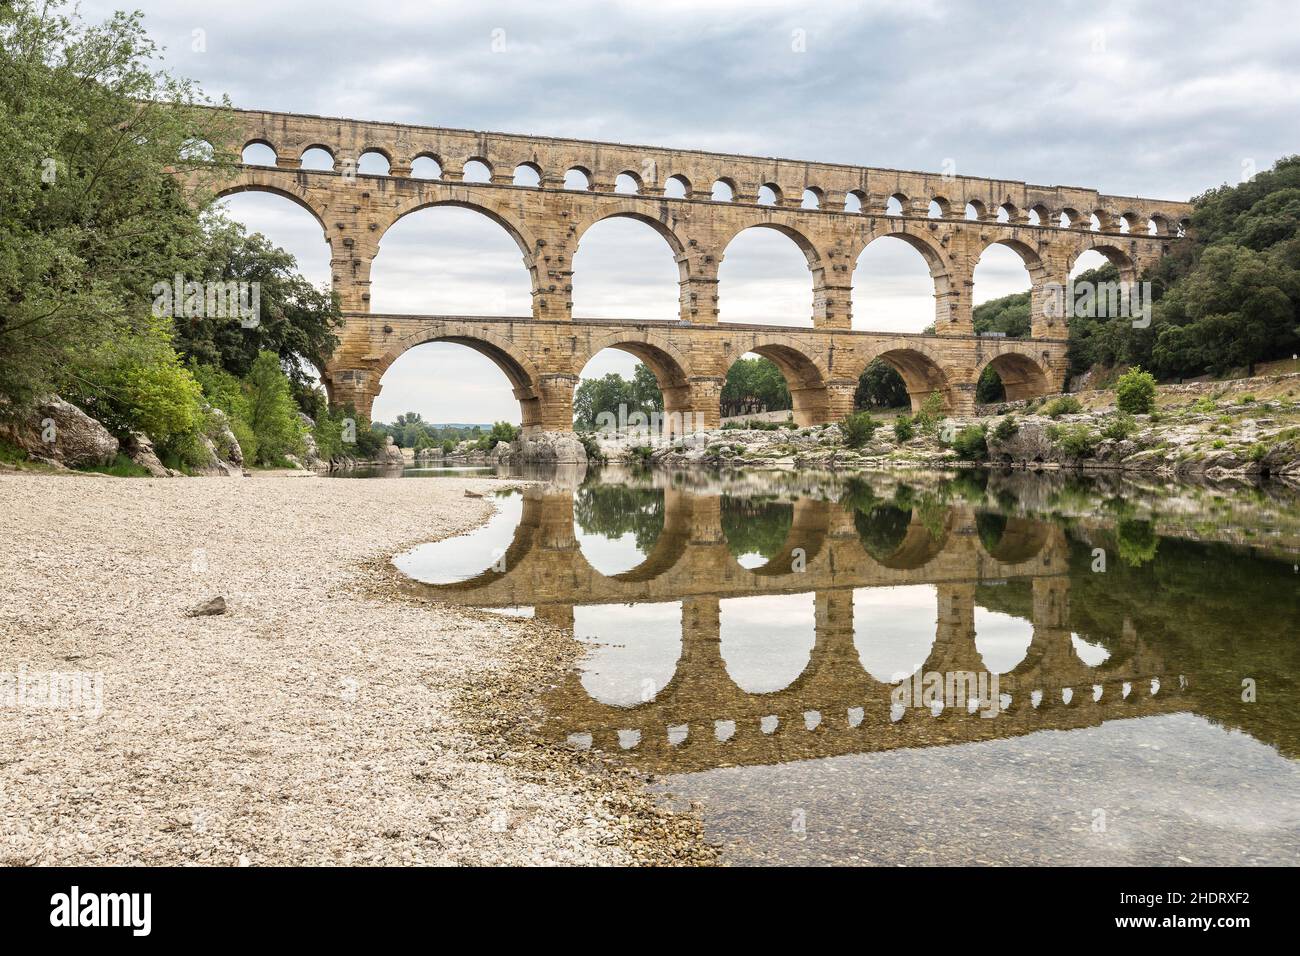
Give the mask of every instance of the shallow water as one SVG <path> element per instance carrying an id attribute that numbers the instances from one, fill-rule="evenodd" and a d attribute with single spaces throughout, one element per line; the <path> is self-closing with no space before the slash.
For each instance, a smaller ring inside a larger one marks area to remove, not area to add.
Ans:
<path id="1" fill-rule="evenodd" d="M 820 475 L 637 474 L 608 469 L 497 495 L 497 516 L 471 534 L 413 549 L 394 562 L 438 600 L 548 622 L 569 631 L 585 649 L 577 669 L 545 697 L 544 734 L 554 742 L 606 751 L 649 775 L 666 800 L 696 804 L 726 860 L 739 863 L 973 864 L 978 863 L 1300 863 L 1300 504 L 1281 490 L 1145 487 L 996 474 L 847 478 Z"/>

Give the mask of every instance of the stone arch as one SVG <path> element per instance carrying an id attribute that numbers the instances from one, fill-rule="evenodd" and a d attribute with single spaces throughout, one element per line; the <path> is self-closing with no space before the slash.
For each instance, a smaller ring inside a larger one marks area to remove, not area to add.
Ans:
<path id="1" fill-rule="evenodd" d="M 936 305 L 935 323 L 937 330 L 944 327 L 943 316 L 938 314 L 940 309 L 946 307 L 952 288 L 951 277 L 941 249 L 925 227 L 916 225 L 908 221 L 895 218 L 884 224 L 884 228 L 876 229 L 866 235 L 862 246 L 853 253 L 852 260 L 854 272 L 862 256 L 871 245 L 882 238 L 888 237 L 902 241 L 920 254 L 929 272 L 932 282 Z"/>
<path id="2" fill-rule="evenodd" d="M 758 332 L 734 337 L 724 355 L 723 374 L 738 360 L 750 352 L 774 362 L 784 378 L 791 395 L 793 418 L 797 425 L 804 426 L 825 423 L 832 419 L 831 397 L 828 385 L 832 374 L 819 355 L 805 351 L 804 345 L 796 336 Z"/>
<path id="3" fill-rule="evenodd" d="M 536 243 L 523 227 L 496 210 L 483 204 L 461 199 L 450 198 L 414 202 L 404 208 L 399 208 L 391 220 L 385 224 L 375 239 L 376 255 L 384 237 L 395 224 L 414 213 L 437 207 L 464 208 L 483 215 L 501 227 L 517 245 L 522 255 L 523 263 L 528 272 L 536 310 L 536 297 L 541 289 L 536 259 L 533 253 Z"/>
<path id="4" fill-rule="evenodd" d="M 812 305 L 810 318 L 813 327 L 817 327 L 825 317 L 826 306 L 825 269 L 821 253 L 811 239 L 799 230 L 787 224 L 760 219 L 745 223 L 720 240 L 717 246 L 722 250 L 718 253 L 716 265 L 720 279 L 722 266 L 727 251 L 739 236 L 753 228 L 774 231 L 790 239 L 804 256 L 811 278 Z M 721 308 L 723 290 L 719 283 L 718 292 L 718 301 Z"/>
<path id="5" fill-rule="evenodd" d="M 1067 275 L 1072 272 L 1075 264 L 1082 254 L 1088 251 L 1094 250 L 1102 254 L 1106 259 L 1119 270 L 1121 280 L 1127 282 L 1136 281 L 1137 275 L 1137 269 L 1135 261 L 1129 253 L 1113 243 L 1099 240 L 1081 243 L 1078 248 L 1072 250 L 1068 258 L 1066 271 Z"/>
<path id="6" fill-rule="evenodd" d="M 309 212 L 318 223 L 327 242 L 330 238 L 324 217 L 325 212 L 316 208 L 308 197 L 307 189 L 302 187 L 300 191 L 286 188 L 279 185 L 260 182 L 254 177 L 220 188 L 211 199 L 214 203 L 222 198 L 244 192 L 264 192 L 280 196 L 289 200 Z"/>
<path id="7" fill-rule="evenodd" d="M 1045 522 L 1014 515 L 1005 515 L 995 512 L 978 512 L 975 517 L 981 543 L 988 555 L 1003 564 L 1014 565 L 1026 562 L 1037 556 L 1045 547 L 1050 535 L 1050 526 Z"/>
<path id="8" fill-rule="evenodd" d="M 579 257 L 583 251 L 583 241 L 594 227 L 611 220 L 630 220 L 647 226 L 666 243 L 677 269 L 677 288 L 672 308 L 671 321 L 681 318 L 682 302 L 688 299 L 691 271 L 685 243 L 668 224 L 639 210 L 634 200 L 627 200 L 605 206 L 589 221 L 576 223 L 570 264 L 573 270 L 572 283 L 572 296 L 575 309 L 581 306 L 588 273 L 579 267 Z M 639 320 L 651 318 L 648 314 L 636 314 L 633 318 Z M 608 318 L 615 315 L 602 312 L 599 317 Z M 658 320 L 657 313 L 652 319 Z"/>
<path id="9" fill-rule="evenodd" d="M 991 368 L 999 375 L 1006 394 L 1005 401 L 1015 401 L 1045 395 L 1052 391 L 1050 374 L 1035 358 L 1023 353 L 1012 351 L 996 355 L 979 364 L 972 379 L 977 382 L 986 368 Z"/>
<path id="10" fill-rule="evenodd" d="M 698 416 L 701 427 L 712 421 L 705 408 L 706 398 L 699 394 L 692 381 L 691 362 L 667 335 L 646 329 L 630 329 L 623 331 L 614 331 L 592 338 L 588 349 L 574 357 L 573 373 L 575 378 L 595 356 L 607 349 L 616 349 L 632 355 L 647 366 L 654 375 L 664 398 L 664 430 L 669 434 L 681 434 L 695 429 Z"/>
<path id="11" fill-rule="evenodd" d="M 919 410 L 930 395 L 937 393 L 942 397 L 945 409 L 952 410 L 959 405 L 956 383 L 952 382 L 940 363 L 927 347 L 919 343 L 902 345 L 869 354 L 857 372 L 860 377 L 869 361 L 879 358 L 896 370 L 904 381 L 914 412 Z"/>
<path id="12" fill-rule="evenodd" d="M 761 577 L 776 577 L 800 573 L 795 570 L 797 556 L 807 567 L 821 554 L 830 533 L 830 503 L 812 498 L 799 498 L 794 502 L 792 525 L 782 545 L 781 550 L 763 565 L 750 569 L 748 573 Z"/>
<path id="13" fill-rule="evenodd" d="M 1025 241 L 1012 237 L 993 238 L 978 249 L 973 259 L 976 266 L 984 252 L 994 245 L 1000 245 L 1012 249 L 1019 256 L 1031 278 L 1032 283 L 1035 287 L 1049 278 L 1049 272 L 1037 250 Z"/>
<path id="14" fill-rule="evenodd" d="M 436 322 L 422 325 L 393 342 L 378 361 L 370 367 L 372 388 L 371 401 L 380 394 L 382 376 L 401 356 L 411 349 L 430 342 L 449 342 L 469 347 L 490 359 L 506 376 L 521 407 L 521 421 L 526 434 L 540 430 L 543 421 L 541 404 L 540 373 L 529 357 L 522 353 L 508 340 L 489 329 L 467 322 Z"/>

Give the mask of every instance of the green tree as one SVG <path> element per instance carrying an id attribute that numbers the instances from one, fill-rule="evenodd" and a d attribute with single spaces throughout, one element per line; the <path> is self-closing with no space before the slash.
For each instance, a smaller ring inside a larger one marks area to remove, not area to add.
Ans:
<path id="1" fill-rule="evenodd" d="M 859 379 L 854 398 L 854 409 L 877 408 L 894 408 L 909 406 L 909 398 L 905 384 L 900 374 L 884 360 L 878 358 L 870 362 Z"/>
<path id="2" fill-rule="evenodd" d="M 1121 376 L 1116 385 L 1117 405 L 1121 412 L 1132 414 L 1148 414 L 1155 409 L 1157 387 L 1155 377 L 1138 367 L 1134 367 Z"/>
<path id="3" fill-rule="evenodd" d="M 184 147 L 196 137 L 221 142 L 219 115 L 195 108 L 202 102 L 193 85 L 154 68 L 158 51 L 141 26 L 140 14 L 116 14 L 102 25 L 86 26 L 61 2 L 18 1 L 0 6 L 0 163 L 6 171 L 0 182 L 0 396 L 19 402 L 64 387 L 87 355 L 150 329 L 154 285 L 179 273 L 192 274 L 204 257 L 199 217 L 173 170 L 201 172 L 207 167 Z"/>
<path id="4" fill-rule="evenodd" d="M 248 403 L 248 423 L 257 441 L 257 464 L 276 465 L 283 461 L 286 455 L 302 453 L 302 425 L 297 416 L 298 408 L 293 399 L 288 378 L 282 369 L 277 354 L 263 350 L 256 359 L 245 380 Z"/>
<path id="5" fill-rule="evenodd" d="M 768 359 L 758 356 L 751 358 L 743 357 L 735 362 L 728 371 L 720 399 L 724 415 L 735 415 L 750 403 L 756 403 L 771 411 L 787 410 L 792 408 L 792 401 L 787 384 L 779 368 Z"/>

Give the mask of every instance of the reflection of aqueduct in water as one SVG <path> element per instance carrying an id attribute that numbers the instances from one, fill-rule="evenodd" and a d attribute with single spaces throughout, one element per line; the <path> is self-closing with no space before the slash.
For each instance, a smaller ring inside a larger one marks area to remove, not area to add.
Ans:
<path id="1" fill-rule="evenodd" d="M 595 701 L 576 672 L 546 698 L 549 736 L 560 742 L 577 734 L 605 751 L 634 748 L 636 763 L 649 769 L 681 771 L 1015 736 L 1041 729 L 1067 729 L 1099 724 L 1102 720 L 1184 710 L 1178 675 L 1166 673 L 1163 661 L 1130 632 L 1117 636 L 1108 659 L 1092 668 L 1077 657 L 1069 624 L 1068 553 L 1064 533 L 1053 523 L 1009 517 L 996 546 L 985 547 L 970 508 L 952 507 L 937 538 L 915 514 L 893 553 L 877 558 L 865 549 L 851 512 L 834 503 L 801 497 L 794 505 L 793 523 L 782 551 L 758 568 L 743 568 L 730 551 L 720 522 L 721 497 L 664 489 L 664 528 L 640 566 L 608 577 L 589 564 L 575 535 L 572 494 L 525 488 L 522 517 L 500 571 L 492 569 L 458 584 L 412 586 L 424 596 L 474 608 L 533 607 L 536 619 L 573 631 L 575 606 L 681 601 L 681 651 L 671 680 L 641 703 L 625 707 Z M 921 709 L 891 720 L 891 686 L 865 671 L 854 641 L 854 594 L 857 589 L 923 584 L 936 587 L 937 618 L 934 642 L 920 672 L 987 671 L 974 639 L 977 586 L 1027 580 L 1032 590 L 1032 639 L 1024 659 L 998 680 L 1011 705 L 994 719 L 949 708 L 936 717 Z M 721 653 L 720 602 L 738 596 L 814 593 L 816 638 L 807 665 L 791 684 L 771 693 L 747 693 L 731 678 Z M 807 555 L 803 570 L 794 570 L 795 548 Z M 1152 679 L 1162 680 L 1159 694 L 1152 692 Z"/>
<path id="2" fill-rule="evenodd" d="M 524 432 L 571 430 L 574 387 L 586 362 L 606 347 L 628 351 L 651 367 L 664 394 L 666 410 L 717 427 L 721 387 L 730 364 L 751 351 L 775 361 L 790 386 L 797 423 L 836 421 L 851 410 L 858 377 L 878 357 L 900 372 L 915 406 L 935 392 L 956 412 L 972 411 L 977 380 L 987 366 L 998 372 L 1011 400 L 1062 389 L 1066 368 L 1066 327 L 1051 305 L 1082 252 L 1096 249 L 1130 282 L 1164 254 L 1186 225 L 1190 204 L 1101 194 L 1094 190 L 947 174 L 938 174 L 254 111 L 231 111 L 222 156 L 237 156 L 249 145 L 271 148 L 274 166 L 237 163 L 218 169 L 217 195 L 257 190 L 282 195 L 312 213 L 330 246 L 333 289 L 340 295 L 346 321 L 340 348 L 322 375 L 333 403 L 351 403 L 367 417 L 384 373 L 405 351 L 424 342 L 452 340 L 489 356 L 507 375 L 521 404 Z M 370 312 L 371 267 L 386 231 L 406 215 L 435 206 L 465 207 L 486 215 L 507 231 L 520 250 L 532 287 L 532 316 L 488 317 L 379 315 Z M 587 230 L 614 217 L 643 221 L 668 243 L 679 269 L 679 320 L 651 322 L 572 318 L 573 259 Z M 752 226 L 774 230 L 792 239 L 807 259 L 813 286 L 812 329 L 719 323 L 717 275 L 730 240 Z M 882 236 L 904 242 L 923 256 L 935 288 L 935 334 L 899 334 L 851 330 L 852 273 L 859 254 Z M 1032 338 L 1019 340 L 975 336 L 972 315 L 973 271 L 984 250 L 997 243 L 1016 251 L 1031 275 Z M 328 153 L 333 169 L 305 169 L 301 157 L 310 149 Z M 367 153 L 383 160 L 384 174 L 357 174 L 357 160 Z M 420 178 L 413 170 L 417 162 L 436 163 L 436 177 Z M 585 189 L 566 188 L 566 172 L 581 176 Z M 712 201 L 714 183 L 724 186 L 730 202 Z M 520 185 L 515 174 L 525 169 L 536 185 Z M 482 169 L 485 181 L 471 181 L 471 167 Z"/>

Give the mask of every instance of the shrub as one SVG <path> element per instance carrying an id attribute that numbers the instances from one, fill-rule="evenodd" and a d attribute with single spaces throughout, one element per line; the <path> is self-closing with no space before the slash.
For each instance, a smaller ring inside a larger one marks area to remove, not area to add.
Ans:
<path id="1" fill-rule="evenodd" d="M 604 462 L 606 457 L 599 447 L 593 434 L 588 432 L 579 432 L 578 437 L 583 447 L 585 455 L 589 461 Z"/>
<path id="2" fill-rule="evenodd" d="M 1251 462 L 1258 462 L 1264 458 L 1268 451 L 1267 446 L 1261 443 L 1256 443 L 1249 448 L 1248 457 Z"/>
<path id="3" fill-rule="evenodd" d="M 1238 399 L 1238 404 L 1243 405 L 1252 404 L 1257 400 L 1255 395 L 1249 393 L 1242 396 Z"/>
<path id="4" fill-rule="evenodd" d="M 1153 375 L 1135 366 L 1118 379 L 1115 388 L 1119 410 L 1133 414 L 1148 414 L 1154 410 L 1156 395 L 1156 381 Z"/>
<path id="5" fill-rule="evenodd" d="M 1133 434 L 1136 429 L 1136 423 L 1129 413 L 1120 412 L 1108 420 L 1101 430 L 1101 435 L 1104 439 L 1119 441 L 1125 440 Z"/>
<path id="6" fill-rule="evenodd" d="M 959 430 L 951 442 L 952 449 L 964 460 L 982 460 L 987 457 L 987 433 L 984 425 L 968 425 Z"/>
<path id="7" fill-rule="evenodd" d="M 1083 458 L 1090 457 L 1095 449 L 1099 437 L 1084 423 L 1075 423 L 1070 425 L 1052 426 L 1048 432 L 1049 438 L 1064 451 L 1067 456 L 1074 458 Z"/>
<path id="8" fill-rule="evenodd" d="M 942 418 L 945 408 L 944 398 L 937 392 L 932 392 L 924 401 L 915 416 L 914 421 L 918 429 L 926 433 L 933 432 Z"/>
<path id="9" fill-rule="evenodd" d="M 248 424 L 256 443 L 255 459 L 258 464 L 275 466 L 283 463 L 286 455 L 301 453 L 303 448 L 303 428 L 298 416 L 298 407 L 292 396 L 289 380 L 283 371 L 277 354 L 264 350 L 259 353 L 244 382 L 248 404 Z M 246 453 L 245 460 L 252 464 L 253 458 Z"/>
<path id="10" fill-rule="evenodd" d="M 487 433 L 478 438 L 475 444 L 475 448 L 480 451 L 490 451 L 496 447 L 497 443 L 503 441 L 509 444 L 518 438 L 519 428 L 507 422 L 499 421 L 494 423 L 492 429 Z"/>
<path id="11" fill-rule="evenodd" d="M 1226 447 L 1226 441 L 1221 438 L 1217 438 L 1212 444 L 1213 449 L 1222 449 Z"/>
<path id="12" fill-rule="evenodd" d="M 872 418 L 871 414 L 864 412 L 860 412 L 849 415 L 842 421 L 841 426 L 846 446 L 852 448 L 859 448 L 867 444 L 881 423 Z"/>
<path id="13" fill-rule="evenodd" d="M 1057 398 L 1046 404 L 1042 410 L 1043 414 L 1055 419 L 1067 414 L 1077 414 L 1083 411 L 1082 406 L 1078 399 L 1072 396 L 1065 395 Z"/>
<path id="14" fill-rule="evenodd" d="M 1000 419 L 993 430 L 993 436 L 997 441 L 1002 442 L 1007 441 L 1018 432 L 1019 426 L 1013 414 Z"/>
<path id="15" fill-rule="evenodd" d="M 896 439 L 901 443 L 908 441 L 915 436 L 916 430 L 913 421 L 910 416 L 901 416 L 894 421 L 893 428 Z"/>

